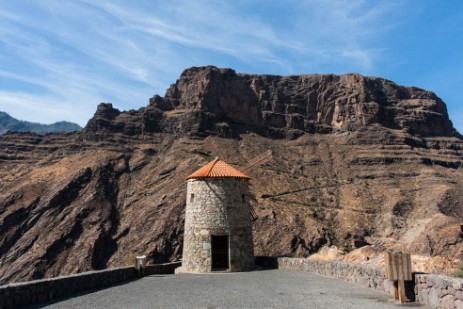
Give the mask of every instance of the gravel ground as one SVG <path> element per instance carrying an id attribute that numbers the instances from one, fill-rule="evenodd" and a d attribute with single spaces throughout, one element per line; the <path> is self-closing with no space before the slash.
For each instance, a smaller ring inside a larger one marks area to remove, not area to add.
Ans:
<path id="1" fill-rule="evenodd" d="M 323 308 L 338 308 L 347 309 L 352 308 L 373 309 L 410 307 L 431 308 L 427 306 L 413 304 L 397 305 L 392 301 L 389 295 L 342 281 L 306 273 L 271 270 L 237 273 L 219 273 L 200 275 L 187 274 L 171 275 L 157 275 L 145 277 L 139 280 L 67 299 L 31 308 L 172 308 Z"/>

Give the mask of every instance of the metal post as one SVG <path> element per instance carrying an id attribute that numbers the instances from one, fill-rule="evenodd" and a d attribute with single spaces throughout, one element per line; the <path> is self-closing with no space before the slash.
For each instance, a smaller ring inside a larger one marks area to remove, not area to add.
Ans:
<path id="1" fill-rule="evenodd" d="M 142 256 L 136 256 L 136 268 L 137 270 L 141 270 L 141 269 L 145 268 L 146 262 L 146 256 L 144 255 Z"/>

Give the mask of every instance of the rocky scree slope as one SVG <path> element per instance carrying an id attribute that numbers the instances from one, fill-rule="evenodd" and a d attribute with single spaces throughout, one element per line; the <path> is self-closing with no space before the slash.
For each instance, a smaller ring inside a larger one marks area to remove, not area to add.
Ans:
<path id="1" fill-rule="evenodd" d="M 249 173 L 253 179 L 251 203 L 259 217 L 253 224 L 255 255 L 286 256 L 307 256 L 325 245 L 335 245 L 347 251 L 369 243 L 380 249 L 401 249 L 420 254 L 461 258 L 463 251 L 463 199 L 462 182 L 463 140 L 453 127 L 443 102 L 431 92 L 397 85 L 384 79 L 357 75 L 322 75 L 280 76 L 237 74 L 230 69 L 203 67 L 187 69 L 163 96 L 154 96 L 146 107 L 124 113 L 103 102 L 82 132 L 41 135 L 26 133 L 8 133 L 0 138 L 0 283 L 35 279 L 130 264 L 135 254 L 146 253 L 150 262 L 158 263 L 180 259 L 182 252 L 185 196 L 185 185 L 178 181 L 214 158 L 218 154 L 204 146 L 204 137 L 211 135 L 226 162 L 238 167 L 269 148 L 275 158 Z"/>

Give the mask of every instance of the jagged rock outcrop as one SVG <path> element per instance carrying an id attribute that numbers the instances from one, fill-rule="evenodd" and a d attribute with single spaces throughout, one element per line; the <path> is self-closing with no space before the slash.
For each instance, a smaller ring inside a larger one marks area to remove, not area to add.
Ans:
<path id="1" fill-rule="evenodd" d="M 382 249 L 410 250 L 415 253 L 460 258 L 463 254 L 463 226 L 462 181 L 463 139 L 454 129 L 448 117 L 445 104 L 431 92 L 397 85 L 387 80 L 353 74 L 340 76 L 328 75 L 277 76 L 238 74 L 232 70 L 204 67 L 187 69 L 163 96 L 154 96 L 145 108 L 123 112 L 104 102 L 82 132 L 53 134 L 42 136 L 25 133 L 8 133 L 0 138 L 0 283 L 40 278 L 123 265 L 131 262 L 135 254 L 146 253 L 150 262 L 164 262 L 181 258 L 185 199 L 185 187 L 178 181 L 216 156 L 203 143 L 204 136 L 212 134 L 222 157 L 238 167 L 269 148 L 273 152 L 273 159 L 249 174 L 254 180 L 252 205 L 259 217 L 254 223 L 255 255 L 306 256 L 325 245 L 335 245 L 347 251 L 366 244 Z"/>
<path id="2" fill-rule="evenodd" d="M 451 136 L 456 134 L 448 115 L 445 104 L 433 93 L 412 87 L 403 87 L 385 79 L 351 74 L 339 76 L 333 75 L 317 75 L 283 76 L 238 74 L 230 69 L 220 69 L 213 67 L 202 67 L 185 70 L 177 82 L 169 87 L 164 97 L 154 96 L 150 101 L 149 106 L 136 111 L 121 113 L 109 104 L 101 104 L 94 117 L 86 128 L 87 132 L 98 132 L 107 129 L 128 134 L 139 134 L 145 132 L 158 132 L 198 134 L 216 133 L 237 135 L 246 131 L 250 131 L 274 138 L 294 138 L 306 133 L 324 133 L 336 131 L 354 131 L 375 124 L 421 136 Z"/>

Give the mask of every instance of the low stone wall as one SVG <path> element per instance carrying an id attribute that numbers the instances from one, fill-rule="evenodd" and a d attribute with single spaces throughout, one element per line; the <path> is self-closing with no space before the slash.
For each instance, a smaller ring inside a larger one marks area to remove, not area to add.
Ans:
<path id="1" fill-rule="evenodd" d="M 12 284 L 0 286 L 0 308 L 16 308 L 21 306 L 43 302 L 87 290 L 104 287 L 112 285 L 137 278 L 137 273 L 134 267 L 124 267 L 120 268 L 109 269 L 98 271 L 91 271 L 73 275 L 52 278 Z"/>
<path id="2" fill-rule="evenodd" d="M 392 295 L 393 287 L 393 282 L 386 279 L 384 269 L 382 268 L 358 264 L 353 264 L 337 261 L 314 261 L 301 258 L 278 258 L 278 268 L 282 270 L 305 271 L 343 280 L 388 293 Z M 429 304 L 432 308 L 455 309 L 463 309 L 463 279 L 440 275 L 428 274 L 413 274 L 414 281 L 405 281 L 408 298 L 422 304 Z"/>
<path id="3" fill-rule="evenodd" d="M 149 265 L 139 274 L 133 266 L 97 271 L 93 271 L 72 275 L 0 286 L 0 309 L 16 308 L 23 306 L 44 302 L 54 299 L 75 294 L 87 290 L 102 288 L 135 279 L 141 276 L 160 274 L 173 274 L 176 268 L 180 266 L 182 262 L 174 262 L 165 264 Z M 392 293 L 393 283 L 385 278 L 384 268 L 358 264 L 353 264 L 337 261 L 314 261 L 301 258 L 278 258 L 278 270 L 304 271 L 319 274 L 325 276 L 343 280 L 391 294 Z M 435 308 L 463 309 L 463 279 L 438 275 L 422 274 L 414 275 L 415 281 L 410 283 L 416 297 L 416 301 L 423 304 L 428 304 Z"/>
<path id="4" fill-rule="evenodd" d="M 161 264 L 147 265 L 141 274 L 144 276 L 159 274 L 173 274 L 175 273 L 175 269 L 181 266 L 182 262 L 173 262 L 171 263 Z"/>
<path id="5" fill-rule="evenodd" d="M 357 264 L 353 264 L 337 261 L 319 261 L 309 260 L 302 258 L 278 258 L 278 269 L 284 270 L 305 271 L 350 282 L 381 291 L 392 294 L 393 282 L 386 279 L 384 269 L 382 268 L 372 266 Z"/>
<path id="6" fill-rule="evenodd" d="M 277 269 L 278 267 L 278 259 L 277 257 L 265 256 L 256 256 L 255 258 L 255 262 L 256 266 L 261 268 L 268 269 Z"/>
<path id="7" fill-rule="evenodd" d="M 415 287 L 416 301 L 424 304 L 428 304 L 435 308 L 463 309 L 463 279 L 456 278 L 438 275 L 420 274 L 415 275 Z"/>
<path id="8" fill-rule="evenodd" d="M 18 308 L 19 307 L 48 301 L 62 297 L 69 296 L 83 291 L 107 287 L 120 283 L 136 279 L 143 275 L 164 274 L 173 274 L 175 268 L 179 266 L 181 262 L 174 262 L 165 264 L 149 265 L 141 272 L 137 271 L 134 266 L 109 269 L 97 271 L 92 271 L 71 275 L 33 281 L 9 284 L 0 287 L 0 309 Z"/>

